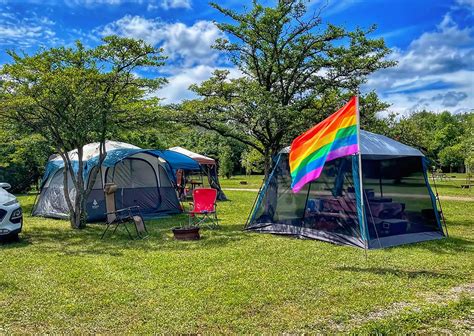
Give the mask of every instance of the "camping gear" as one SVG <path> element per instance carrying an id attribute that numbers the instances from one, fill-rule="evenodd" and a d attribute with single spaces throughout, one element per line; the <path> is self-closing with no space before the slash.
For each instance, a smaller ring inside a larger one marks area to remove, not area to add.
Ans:
<path id="1" fill-rule="evenodd" d="M 324 168 L 325 163 L 332 160 L 359 152 L 358 137 L 358 101 L 357 97 L 353 97 L 346 105 L 330 116 L 293 140 L 289 156 L 290 173 L 292 178 L 292 182 L 291 187 L 294 192 L 298 192 L 307 183 L 318 178 Z"/>
<path id="2" fill-rule="evenodd" d="M 291 178 L 288 158 L 289 148 L 282 150 L 275 159 L 274 168 L 262 186 L 246 225 L 246 229 L 259 232 L 290 235 L 302 238 L 316 239 L 343 245 L 349 245 L 369 249 L 381 248 L 422 241 L 445 238 L 445 234 L 442 227 L 435 197 L 428 182 L 427 169 L 427 160 L 420 151 L 384 136 L 360 130 L 360 164 L 358 154 L 339 158 L 326 163 L 319 178 L 307 184 L 296 194 L 291 191 Z"/>
<path id="3" fill-rule="evenodd" d="M 173 214 L 183 212 L 176 194 L 173 169 L 175 165 L 199 170 L 199 166 L 195 161 L 184 155 L 170 151 L 150 150 L 141 149 L 135 146 L 121 142 L 107 141 L 106 146 L 107 155 L 101 167 L 98 167 L 99 143 L 90 144 L 83 147 L 84 169 L 84 175 L 85 183 L 92 183 L 89 177 L 93 168 L 100 169 L 86 204 L 88 217 L 87 221 L 100 221 L 106 219 L 106 206 L 104 188 L 105 183 L 115 183 L 118 189 L 115 195 L 115 205 L 117 209 L 121 209 L 139 206 L 144 217 L 156 217 L 166 214 Z M 60 156 L 54 156 L 49 159 L 41 185 L 40 193 L 32 215 L 57 218 L 69 218 L 69 212 L 64 194 L 64 163 Z M 72 201 L 74 201 L 75 190 L 71 176 L 69 176 L 68 191 Z M 69 153 L 73 168 L 77 172 L 77 150 Z"/>
<path id="4" fill-rule="evenodd" d="M 107 183 L 104 187 L 104 192 L 106 196 L 106 205 L 107 211 L 106 216 L 106 227 L 101 237 L 102 240 L 110 227 L 115 226 L 112 235 L 115 233 L 120 225 L 124 226 L 130 238 L 133 239 L 133 238 L 126 224 L 129 223 L 133 223 L 135 227 L 136 233 L 138 238 L 145 238 L 148 234 L 143 216 L 141 214 L 139 206 L 128 207 L 128 208 L 116 210 L 115 205 L 115 194 L 118 188 L 115 183 Z"/>
<path id="5" fill-rule="evenodd" d="M 218 228 L 218 221 L 216 209 L 217 205 L 216 201 L 217 199 L 217 190 L 210 188 L 200 188 L 193 190 L 193 203 L 189 204 L 193 207 L 189 212 L 189 220 L 190 226 L 199 226 L 208 222 L 211 228 Z"/>
<path id="6" fill-rule="evenodd" d="M 206 156 L 193 152 L 181 147 L 173 147 L 168 149 L 168 151 L 179 153 L 188 157 L 192 159 L 199 164 L 198 169 L 192 169 L 181 166 L 186 180 L 191 184 L 191 181 L 196 182 L 196 178 L 193 178 L 193 174 L 197 172 L 201 175 L 201 181 L 202 179 L 202 175 L 206 176 L 209 187 L 217 190 L 218 192 L 217 199 L 220 200 L 228 200 L 227 199 L 220 185 L 218 177 L 218 168 L 216 160 Z M 190 186 L 190 191 L 195 188 L 196 184 Z M 181 190 L 184 191 L 185 187 Z M 191 177 L 189 179 L 186 177 Z"/>

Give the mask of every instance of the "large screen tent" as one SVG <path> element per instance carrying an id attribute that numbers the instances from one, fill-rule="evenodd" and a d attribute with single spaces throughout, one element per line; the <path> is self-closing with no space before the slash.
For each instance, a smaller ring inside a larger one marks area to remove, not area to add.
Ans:
<path id="1" fill-rule="evenodd" d="M 115 183 L 118 187 L 115 196 L 115 208 L 120 209 L 138 205 L 144 217 L 157 217 L 167 214 L 180 213 L 182 210 L 178 199 L 174 182 L 173 167 L 185 167 L 199 169 L 199 164 L 187 157 L 174 152 L 142 149 L 126 143 L 107 141 L 106 146 L 107 155 L 101 167 L 86 203 L 88 221 L 95 221 L 104 220 L 106 211 L 104 188 L 104 183 Z M 64 192 L 64 165 L 60 156 L 52 156 L 49 161 L 42 181 L 40 193 L 33 210 L 33 215 L 56 218 L 68 218 L 69 213 Z M 98 166 L 99 147 L 98 143 L 94 143 L 84 146 L 84 178 L 86 183 L 91 183 L 90 174 L 93 168 Z M 77 171 L 77 150 L 69 152 L 73 165 L 73 169 Z M 70 198 L 74 200 L 75 190 L 70 176 L 68 184 Z"/>
<path id="2" fill-rule="evenodd" d="M 290 187 L 291 183 L 288 159 L 289 147 L 282 150 L 276 158 L 275 166 L 269 177 L 262 186 L 246 226 L 247 230 L 270 233 L 291 235 L 303 238 L 311 238 L 340 244 L 372 249 L 443 238 L 444 234 L 434 196 L 428 182 L 426 158 L 420 151 L 384 136 L 361 130 L 360 143 L 362 167 L 359 167 L 358 155 L 347 156 L 326 163 L 320 178 L 308 184 L 298 193 L 293 193 Z M 359 168 L 362 168 L 362 181 L 360 181 Z"/>

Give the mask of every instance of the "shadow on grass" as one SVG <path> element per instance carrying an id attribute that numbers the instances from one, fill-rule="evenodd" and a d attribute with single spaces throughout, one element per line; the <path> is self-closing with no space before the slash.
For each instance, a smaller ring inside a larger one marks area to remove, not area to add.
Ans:
<path id="1" fill-rule="evenodd" d="M 454 236 L 452 236 L 442 239 L 423 242 L 403 245 L 397 246 L 393 249 L 402 249 L 423 248 L 428 250 L 436 254 L 447 254 L 463 252 L 472 252 L 474 249 L 474 241 Z"/>
<path id="2" fill-rule="evenodd" d="M 344 271 L 362 273 L 370 273 L 383 276 L 388 275 L 393 275 L 398 277 L 411 278 L 411 279 L 421 277 L 444 278 L 453 278 L 453 276 L 449 274 L 422 270 L 418 271 L 411 271 L 396 269 L 389 268 L 369 267 L 365 268 L 361 267 L 344 266 L 340 267 L 334 268 L 339 271 Z"/>
<path id="3" fill-rule="evenodd" d="M 45 253 L 58 253 L 66 255 L 98 255 L 121 256 L 126 251 L 187 251 L 203 249 L 212 249 L 221 248 L 229 244 L 249 238 L 249 236 L 242 232 L 242 225 L 223 225 L 218 229 L 201 228 L 201 241 L 175 241 L 170 230 L 181 222 L 188 219 L 182 215 L 176 217 L 157 220 L 151 220 L 146 223 L 149 235 L 146 239 L 130 239 L 123 225 L 119 226 L 116 233 L 112 235 L 113 228 L 109 229 L 104 239 L 99 239 L 106 226 L 98 223 L 88 224 L 86 228 L 81 230 L 75 230 L 62 227 L 55 227 L 51 225 L 36 227 L 32 230 L 24 233 L 20 242 L 9 245 L 5 248 L 15 248 L 33 245 L 35 249 Z M 135 229 L 132 223 L 127 226 L 134 237 Z"/>

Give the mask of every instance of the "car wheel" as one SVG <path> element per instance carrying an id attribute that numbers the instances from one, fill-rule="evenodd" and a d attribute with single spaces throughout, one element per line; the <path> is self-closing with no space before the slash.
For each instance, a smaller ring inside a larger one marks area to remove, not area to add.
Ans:
<path id="1" fill-rule="evenodd" d="M 7 239 L 12 242 L 19 242 L 19 234 L 17 233 L 12 233 L 7 236 Z"/>

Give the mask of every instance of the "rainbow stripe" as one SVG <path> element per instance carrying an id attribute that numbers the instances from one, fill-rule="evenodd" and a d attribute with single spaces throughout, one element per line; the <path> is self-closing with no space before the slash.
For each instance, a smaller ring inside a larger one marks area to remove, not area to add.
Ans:
<path id="1" fill-rule="evenodd" d="M 300 191 L 304 185 L 318 178 L 323 170 L 325 162 L 356 153 L 359 151 L 358 139 L 357 110 L 357 98 L 353 97 L 345 106 L 306 132 L 297 137 L 292 143 L 289 157 L 290 171 L 292 179 L 291 189 L 296 193 Z"/>

